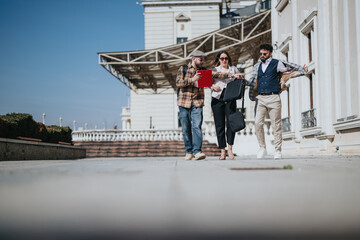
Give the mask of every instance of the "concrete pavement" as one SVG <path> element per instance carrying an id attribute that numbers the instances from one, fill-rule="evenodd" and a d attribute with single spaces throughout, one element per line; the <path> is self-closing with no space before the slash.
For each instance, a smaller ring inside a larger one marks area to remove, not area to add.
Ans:
<path id="1" fill-rule="evenodd" d="M 164 239 L 335 239 L 358 239 L 360 235 L 360 157 L 326 156 L 318 157 L 310 156 L 287 158 L 280 160 L 267 159 L 259 160 L 250 157 L 238 157 L 234 160 L 219 161 L 215 157 L 200 161 L 186 161 L 181 158 L 105 158 L 62 161 L 26 161 L 0 162 L 0 238 L 66 238 L 87 239 L 91 238 Z M 256 168 L 282 167 L 291 164 L 293 170 L 256 170 Z M 231 168 L 253 168 L 253 170 L 231 170 Z"/>

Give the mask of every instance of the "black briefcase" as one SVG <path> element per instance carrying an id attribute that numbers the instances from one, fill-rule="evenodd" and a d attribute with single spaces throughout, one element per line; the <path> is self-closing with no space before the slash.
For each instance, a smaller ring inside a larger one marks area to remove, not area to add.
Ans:
<path id="1" fill-rule="evenodd" d="M 234 100 L 243 98 L 245 90 L 245 88 L 244 79 L 236 79 L 233 81 L 228 83 L 225 90 L 224 94 L 223 101 L 228 102 Z"/>

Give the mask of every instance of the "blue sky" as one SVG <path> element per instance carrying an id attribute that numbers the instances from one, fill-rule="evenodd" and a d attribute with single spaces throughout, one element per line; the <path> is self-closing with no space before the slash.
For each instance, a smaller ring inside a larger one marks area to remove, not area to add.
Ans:
<path id="1" fill-rule="evenodd" d="M 121 125 L 121 107 L 128 105 L 129 89 L 98 64 L 97 52 L 140 50 L 144 49 L 144 28 L 143 7 L 137 4 L 135 0 L 122 1 L 118 0 L 0 0 L 0 50 L 1 54 L 0 63 L 0 115 L 13 112 L 28 113 L 32 115 L 36 121 L 42 121 L 42 114 L 46 112 L 46 125 L 59 124 L 59 116 L 63 118 L 63 125 L 72 127 L 75 119 L 79 128 L 88 122 L 89 128 L 103 128 L 106 124 L 106 128 L 113 128 L 114 124 Z"/>

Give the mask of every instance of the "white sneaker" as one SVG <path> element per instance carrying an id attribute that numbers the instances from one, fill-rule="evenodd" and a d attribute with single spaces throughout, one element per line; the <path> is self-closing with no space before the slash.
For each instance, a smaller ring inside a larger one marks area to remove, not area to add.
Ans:
<path id="1" fill-rule="evenodd" d="M 281 159 L 282 157 L 282 153 L 279 151 L 275 151 L 274 158 L 275 159 Z"/>
<path id="2" fill-rule="evenodd" d="M 265 158 L 263 157 L 267 155 L 267 153 L 266 149 L 261 147 L 258 152 L 257 157 L 258 159 Z"/>
<path id="3" fill-rule="evenodd" d="M 196 155 L 195 153 L 194 160 L 202 160 L 206 158 L 206 155 L 202 152 L 198 152 Z"/>
<path id="4" fill-rule="evenodd" d="M 193 154 L 189 154 L 187 153 L 185 157 L 185 160 L 191 160 L 193 158 Z"/>

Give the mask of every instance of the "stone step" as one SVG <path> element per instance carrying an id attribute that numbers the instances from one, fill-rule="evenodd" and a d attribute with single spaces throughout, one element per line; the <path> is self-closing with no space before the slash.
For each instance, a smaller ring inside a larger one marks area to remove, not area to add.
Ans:
<path id="1" fill-rule="evenodd" d="M 87 157 L 182 157 L 186 155 L 183 153 L 175 153 L 171 152 L 167 153 L 166 152 L 162 153 L 159 152 L 155 153 L 139 153 L 129 152 L 125 154 L 113 153 L 107 153 L 101 152 L 103 153 L 93 153 L 87 154 Z M 216 154 L 203 152 L 208 156 L 219 156 L 219 153 Z"/>
<path id="2" fill-rule="evenodd" d="M 149 156 L 154 154 L 166 152 L 167 153 L 174 154 L 179 155 L 177 154 L 184 155 L 185 153 L 185 149 L 181 150 L 175 150 L 167 148 L 167 149 L 141 149 L 120 150 L 114 149 L 108 149 L 90 148 L 86 148 L 87 152 L 87 154 L 92 154 L 105 152 L 106 153 L 112 153 L 125 154 L 125 155 L 130 152 L 143 153 L 148 154 Z M 206 149 L 202 149 L 203 152 L 209 154 L 217 154 L 221 152 L 218 150 Z"/>
<path id="3" fill-rule="evenodd" d="M 116 141 L 118 142 L 112 141 L 114 142 L 74 142 L 74 146 L 78 146 L 86 149 L 86 156 L 89 157 L 147 157 L 184 156 L 185 150 L 183 141 Z M 204 140 L 202 150 L 207 156 L 218 156 L 220 151 L 216 144 L 212 144 Z"/>
<path id="4" fill-rule="evenodd" d="M 177 149 L 181 150 L 184 149 L 184 146 L 174 145 L 143 145 L 145 144 L 139 145 L 131 145 L 127 146 L 117 145 L 98 145 L 92 144 L 94 145 L 76 145 L 78 146 L 85 147 L 89 147 L 93 148 L 95 147 L 105 149 L 116 149 L 120 150 L 122 149 L 126 150 L 135 149 L 139 149 L 143 148 L 150 149 L 159 149 L 166 148 Z M 206 146 L 204 147 L 209 147 L 211 148 L 213 146 Z"/>
<path id="5" fill-rule="evenodd" d="M 99 149 L 87 149 L 87 154 L 91 154 L 112 153 L 117 154 L 115 153 L 121 154 L 125 154 L 125 155 L 132 152 L 148 154 L 166 153 L 169 154 L 178 154 L 183 155 L 185 150 L 175 151 L 167 149 L 160 149 L 156 150 L 146 149 L 140 149 L 136 151 L 121 151 L 117 150 Z M 219 153 L 219 151 L 209 150 L 203 149 L 203 152 L 206 153 L 210 154 L 215 153 L 215 154 Z"/>
<path id="6" fill-rule="evenodd" d="M 107 146 L 112 147 L 114 146 L 130 148 L 132 147 L 143 146 L 163 147 L 171 146 L 175 147 L 184 148 L 184 144 L 182 141 L 174 142 L 168 142 L 164 141 L 158 142 L 156 141 L 142 142 L 128 141 L 126 142 L 75 142 L 75 145 L 82 146 L 95 146 L 93 145 L 100 146 Z M 217 145 L 215 144 L 211 144 L 207 142 L 204 142 L 203 145 L 205 147 L 207 146 L 212 147 Z"/>
<path id="7" fill-rule="evenodd" d="M 77 146 L 93 148 L 106 149 L 124 150 L 137 149 L 148 149 L 152 150 L 157 149 L 168 149 L 179 150 L 183 150 L 185 149 L 184 146 L 174 145 L 163 145 L 165 146 L 157 145 L 152 146 L 146 145 L 140 145 L 128 146 L 124 146 L 116 145 L 118 146 L 104 145 L 75 145 Z M 215 148 L 215 146 L 217 150 L 217 146 L 207 145 L 203 145 L 202 149 L 206 149 L 210 150 Z"/>

